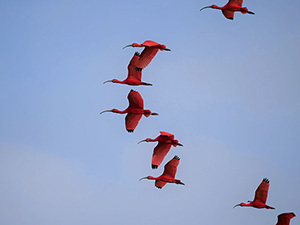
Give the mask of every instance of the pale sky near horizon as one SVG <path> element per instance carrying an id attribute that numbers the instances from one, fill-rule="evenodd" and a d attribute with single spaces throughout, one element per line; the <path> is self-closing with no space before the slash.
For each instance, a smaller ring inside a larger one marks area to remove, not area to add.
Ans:
<path id="1" fill-rule="evenodd" d="M 294 211 L 297 217 L 291 220 L 291 225 L 299 224 L 300 206 L 300 100 L 300 17 L 299 12 L 300 2 L 294 0 L 282 1 L 244 1 L 243 5 L 256 15 L 236 13 L 233 21 L 225 19 L 220 11 L 211 9 L 199 11 L 202 7 L 214 4 L 224 6 L 226 1 L 129 1 L 59 0 L 0 1 L 0 200 L 0 225 L 35 225 L 124 224 L 139 225 L 158 224 L 253 225 L 276 224 L 278 214 Z M 153 83 L 153 87 L 138 87 L 108 83 L 103 85 L 104 81 L 115 78 L 122 80 L 127 77 L 127 66 L 135 51 L 142 52 L 141 48 L 121 48 L 134 42 L 141 43 L 146 40 L 152 40 L 166 45 L 172 52 L 159 52 L 148 67 L 143 72 L 143 81 Z M 159 113 L 159 116 L 143 117 L 133 134 L 126 133 L 123 115 L 108 113 L 99 116 L 100 111 L 115 108 L 122 110 L 128 106 L 127 95 L 131 89 L 138 90 L 144 99 L 145 108 Z M 156 143 L 136 143 L 148 137 L 156 138 L 160 130 L 172 133 L 185 146 L 172 148 L 160 167 L 156 170 L 151 170 L 151 155 Z M 163 171 L 163 167 L 175 154 L 181 158 L 176 177 L 184 182 L 186 186 L 167 184 L 161 191 L 154 187 L 154 182 L 146 180 L 139 182 L 140 178 L 148 175 L 159 176 Z M 232 208 L 235 204 L 253 200 L 255 190 L 265 176 L 270 179 L 270 188 L 267 203 L 277 209 Z"/>

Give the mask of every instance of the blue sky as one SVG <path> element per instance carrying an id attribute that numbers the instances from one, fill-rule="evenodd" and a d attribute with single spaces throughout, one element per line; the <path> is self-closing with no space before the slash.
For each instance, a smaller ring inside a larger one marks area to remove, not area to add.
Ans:
<path id="1" fill-rule="evenodd" d="M 224 6 L 226 1 L 154 1 L 150 2 L 132 1 L 0 1 L 0 116 L 0 224 L 7 224 L 113 224 L 200 224 L 275 224 L 277 215 L 283 212 L 293 211 L 299 215 L 300 165 L 300 113 L 299 90 L 300 29 L 299 2 L 294 0 L 265 2 L 257 1 L 244 1 L 244 5 L 257 15 L 244 15 L 236 13 L 234 21 L 226 20 L 220 11 L 209 9 L 199 12 L 200 8 L 213 4 Z M 156 170 L 150 168 L 152 150 L 156 144 L 137 142 L 148 137 L 154 138 L 159 135 L 159 131 L 171 132 L 183 144 L 183 148 L 172 148 L 162 166 L 176 154 L 181 157 L 177 175 L 186 185 L 182 186 L 168 184 L 161 190 L 156 189 L 152 181 L 137 181 L 141 177 L 149 175 L 156 176 L 162 174 L 163 166 Z M 127 76 L 127 65 L 137 48 L 121 48 L 134 42 L 141 43 L 146 40 L 152 40 L 166 45 L 172 52 L 160 52 L 143 72 L 143 81 L 152 83 L 154 87 L 135 87 L 113 84 L 101 84 L 106 80 L 114 78 L 123 79 Z M 128 106 L 127 95 L 131 89 L 139 91 L 144 98 L 145 108 L 159 113 L 158 117 L 143 118 L 133 134 L 127 134 L 124 125 L 124 115 L 108 114 L 98 115 L 102 110 L 115 108 L 124 109 Z M 246 208 L 231 209 L 233 205 L 253 199 L 255 190 L 264 177 L 270 178 L 268 204 L 275 207 L 275 211 Z M 292 224 L 297 224 L 297 217 L 292 220 Z"/>

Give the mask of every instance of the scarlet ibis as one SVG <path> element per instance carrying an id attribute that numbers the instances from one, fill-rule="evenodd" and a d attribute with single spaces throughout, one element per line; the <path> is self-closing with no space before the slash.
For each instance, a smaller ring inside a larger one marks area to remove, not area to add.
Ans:
<path id="1" fill-rule="evenodd" d="M 184 185 L 186 185 L 176 178 L 175 180 L 175 176 L 177 171 L 177 167 L 179 163 L 180 159 L 178 156 L 174 156 L 174 158 L 172 159 L 165 165 L 163 174 L 161 176 L 157 177 L 148 176 L 146 177 L 141 178 L 140 181 L 143 179 L 156 180 L 155 182 L 155 186 L 160 189 L 167 183 L 174 183 Z"/>
<path id="2" fill-rule="evenodd" d="M 150 40 L 148 40 L 141 44 L 135 43 L 125 46 L 123 49 L 127 47 L 145 47 L 141 54 L 140 55 L 136 65 L 137 67 L 142 69 L 146 68 L 155 56 L 157 54 L 158 50 L 165 51 L 172 51 L 165 46 Z"/>
<path id="3" fill-rule="evenodd" d="M 206 8 L 210 8 L 223 10 L 222 11 L 223 15 L 228 19 L 234 20 L 234 15 L 235 11 L 239 11 L 243 14 L 247 14 L 245 13 L 252 14 L 256 14 L 253 12 L 249 11 L 246 7 L 242 7 L 243 1 L 244 0 L 229 0 L 229 1 L 225 6 L 221 7 L 214 5 L 203 7 L 200 11 Z"/>
<path id="4" fill-rule="evenodd" d="M 152 86 L 152 84 L 143 82 L 141 81 L 142 73 L 142 68 L 137 67 L 137 64 L 139 60 L 140 56 L 141 55 L 137 52 L 136 51 L 130 62 L 128 66 L 128 75 L 126 79 L 122 81 L 115 79 L 109 80 L 104 82 L 104 84 L 108 82 L 118 83 L 130 85 L 136 85 L 134 86 L 141 85 L 145 85 Z"/>
<path id="5" fill-rule="evenodd" d="M 132 90 L 131 90 L 128 95 L 129 104 L 128 108 L 122 111 L 115 109 L 102 111 L 100 114 L 104 113 L 105 112 L 111 112 L 123 114 L 127 113 L 125 120 L 126 130 L 129 132 L 133 132 L 136 127 L 138 124 L 142 116 L 143 115 L 147 117 L 151 115 L 158 115 L 158 113 L 151 112 L 150 110 L 145 110 L 144 108 L 144 104 L 143 99 L 139 92 Z"/>
<path id="6" fill-rule="evenodd" d="M 283 213 L 279 215 L 278 216 L 278 221 L 276 225 L 288 225 L 290 224 L 290 220 L 296 216 L 293 212 L 289 212 L 291 213 Z"/>
<path id="7" fill-rule="evenodd" d="M 184 146 L 178 142 L 179 141 L 174 139 L 174 135 L 166 132 L 160 132 L 161 135 L 157 137 L 154 139 L 148 138 L 139 142 L 139 143 L 144 142 L 153 142 L 158 141 L 158 143 L 156 147 L 154 149 L 152 159 L 152 169 L 157 169 L 169 151 L 172 145 L 175 147 L 178 145 L 180 146 Z"/>
<path id="8" fill-rule="evenodd" d="M 250 203 L 241 203 L 234 206 L 234 208 L 237 206 L 241 206 L 241 207 L 245 206 L 249 206 L 257 208 L 275 209 L 276 208 L 266 205 L 267 195 L 268 197 L 269 184 L 269 180 L 266 178 L 263 179 L 263 180 L 256 190 L 254 200 L 252 201 L 247 201 Z"/>

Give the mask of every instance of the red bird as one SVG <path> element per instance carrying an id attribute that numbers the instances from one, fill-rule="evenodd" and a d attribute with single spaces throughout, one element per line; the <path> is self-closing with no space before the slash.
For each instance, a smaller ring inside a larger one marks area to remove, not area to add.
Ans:
<path id="1" fill-rule="evenodd" d="M 291 213 L 283 213 L 279 215 L 278 216 L 278 221 L 276 225 L 288 225 L 290 224 L 290 220 L 296 216 L 293 212 L 289 212 Z"/>
<path id="2" fill-rule="evenodd" d="M 156 180 L 155 182 L 155 186 L 160 189 L 167 183 L 173 183 L 185 185 L 184 183 L 177 179 L 175 179 L 175 176 L 177 171 L 177 167 L 179 163 L 180 158 L 178 156 L 174 156 L 174 158 L 172 159 L 165 165 L 163 174 L 161 176 L 157 177 L 148 176 L 146 177 L 141 178 L 140 181 L 143 179 Z"/>
<path id="3" fill-rule="evenodd" d="M 154 149 L 152 159 L 152 169 L 157 169 L 169 151 L 172 145 L 175 147 L 178 145 L 180 146 L 184 146 L 178 142 L 179 141 L 174 139 L 174 135 L 166 132 L 160 132 L 161 135 L 157 137 L 154 139 L 148 138 L 139 142 L 140 143 L 145 141 L 146 142 L 153 142 L 158 141 L 158 143 L 156 147 Z"/>
<path id="4" fill-rule="evenodd" d="M 146 68 L 155 56 L 157 54 L 158 50 L 165 51 L 172 51 L 169 49 L 165 47 L 167 46 L 159 44 L 153 41 L 148 40 L 141 44 L 134 43 L 130 45 L 125 46 L 123 49 L 130 46 L 133 47 L 145 47 L 141 54 L 140 55 L 136 65 L 136 67 L 143 69 Z"/>
<path id="5" fill-rule="evenodd" d="M 142 68 L 137 67 L 138 61 L 139 63 L 140 54 L 137 52 L 136 51 L 130 62 L 128 66 L 128 75 L 126 79 L 122 81 L 116 79 L 105 81 L 104 84 L 108 82 L 119 83 L 124 84 L 137 86 L 138 85 L 145 85 L 152 86 L 152 84 L 143 82 L 141 81 L 142 75 Z"/>
<path id="6" fill-rule="evenodd" d="M 253 12 L 249 11 L 246 7 L 242 7 L 243 1 L 244 0 L 229 0 L 229 1 L 225 6 L 221 7 L 214 5 L 209 6 L 205 7 L 203 7 L 200 11 L 206 8 L 210 8 L 223 10 L 222 11 L 223 15 L 228 19 L 234 20 L 234 15 L 235 11 L 239 11 L 243 14 L 247 14 L 245 13 L 252 14 L 256 14 Z"/>
<path id="7" fill-rule="evenodd" d="M 260 185 L 258 187 L 255 193 L 255 197 L 253 201 L 247 201 L 250 203 L 241 203 L 234 206 L 234 208 L 237 206 L 250 206 L 256 208 L 263 208 L 270 209 L 274 209 L 276 208 L 266 205 L 267 195 L 268 197 L 269 184 L 269 180 L 266 178 L 264 178 Z"/>
<path id="8" fill-rule="evenodd" d="M 151 115 L 158 115 L 158 113 L 153 113 L 149 110 L 145 110 L 144 107 L 144 103 L 141 95 L 137 91 L 131 90 L 127 97 L 129 101 L 129 107 L 126 109 L 122 111 L 115 109 L 102 111 L 100 114 L 104 113 L 105 112 L 111 112 L 123 114 L 127 113 L 127 115 L 125 119 L 126 130 L 129 132 L 133 132 L 136 127 L 138 124 L 142 116 L 143 115 L 147 117 Z"/>

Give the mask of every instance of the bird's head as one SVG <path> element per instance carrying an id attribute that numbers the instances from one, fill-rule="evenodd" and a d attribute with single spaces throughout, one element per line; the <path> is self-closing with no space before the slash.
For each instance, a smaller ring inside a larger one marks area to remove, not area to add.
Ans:
<path id="1" fill-rule="evenodd" d="M 204 7 L 203 8 L 199 10 L 202 11 L 203 9 L 210 8 L 217 9 L 219 7 L 215 5 L 213 5 Z"/>
<path id="2" fill-rule="evenodd" d="M 139 141 L 138 144 L 142 142 L 148 142 L 152 139 L 151 138 L 147 138 L 147 139 Z"/>
<path id="3" fill-rule="evenodd" d="M 115 79 L 111 79 L 113 80 L 108 80 L 103 83 L 104 84 L 110 82 L 115 83 L 119 80 Z"/>
<path id="4" fill-rule="evenodd" d="M 241 206 L 242 207 L 248 205 L 244 203 L 241 203 L 236 205 L 232 208 L 238 207 L 236 206 Z"/>
<path id="5" fill-rule="evenodd" d="M 148 177 L 144 177 L 139 180 L 140 181 L 144 179 L 155 179 L 155 178 L 151 176 L 146 176 Z"/>
<path id="6" fill-rule="evenodd" d="M 111 109 L 113 110 L 105 110 L 101 112 L 100 111 L 100 115 L 106 112 L 111 112 L 118 113 L 120 111 L 116 109 Z"/>
<path id="7" fill-rule="evenodd" d="M 133 43 L 129 45 L 127 45 L 124 47 L 122 48 L 124 49 L 128 47 L 141 47 L 141 45 L 137 43 Z"/>

